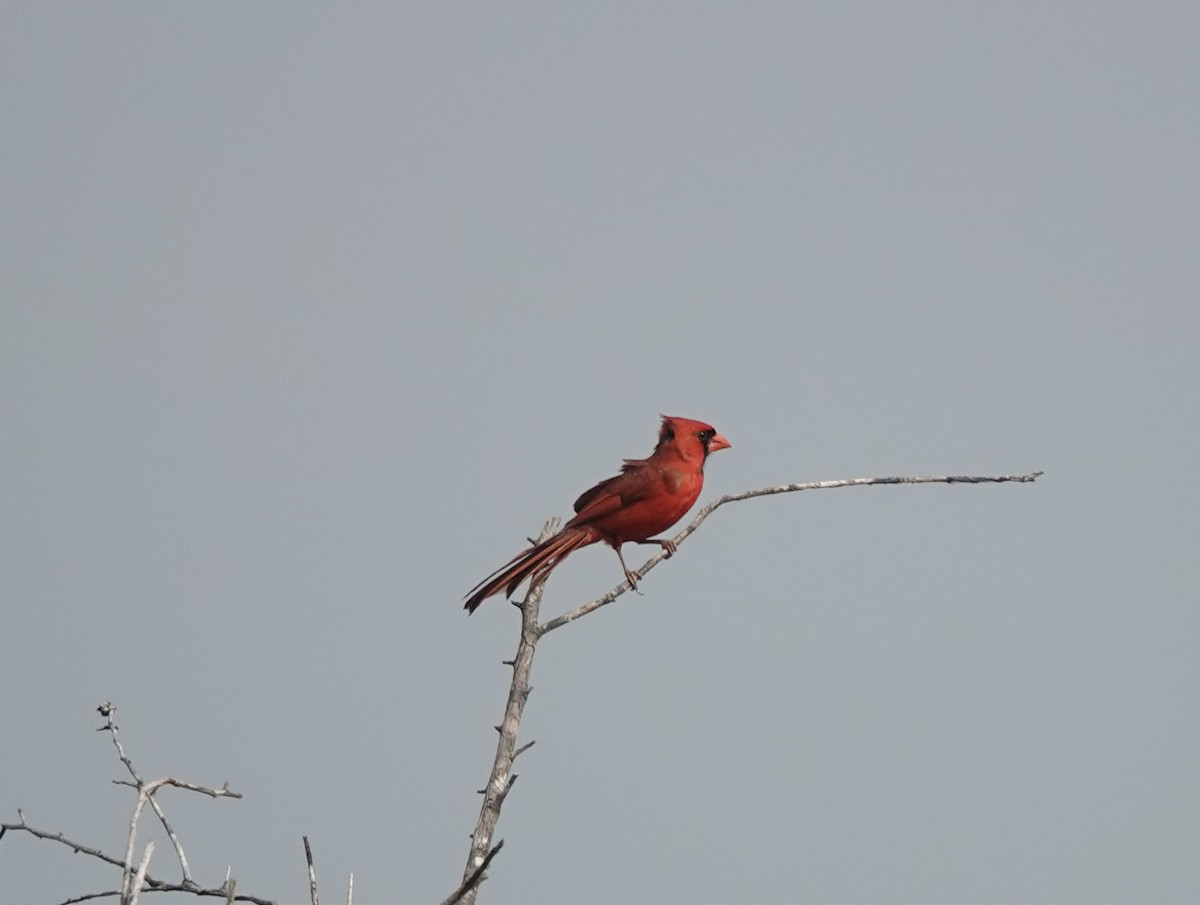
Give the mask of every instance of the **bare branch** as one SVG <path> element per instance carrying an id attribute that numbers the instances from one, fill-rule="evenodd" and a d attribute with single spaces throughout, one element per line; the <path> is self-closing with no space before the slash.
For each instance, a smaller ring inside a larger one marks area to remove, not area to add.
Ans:
<path id="1" fill-rule="evenodd" d="M 129 905 L 137 905 L 138 899 L 145 883 L 147 869 L 155 847 L 153 841 L 149 841 L 146 846 L 134 880 L 129 899 Z"/>
<path id="2" fill-rule="evenodd" d="M 516 778 L 511 772 L 514 759 L 517 755 L 516 739 L 523 710 L 531 690 L 529 680 L 536 646 L 541 633 L 537 622 L 544 584 L 535 579 L 523 602 L 519 604 L 521 611 L 521 632 L 516 654 L 511 662 L 513 671 L 504 717 L 497 728 L 499 736 L 493 765 L 487 785 L 482 791 L 484 796 L 475 830 L 472 834 L 472 842 L 462 884 L 451 900 L 473 905 L 478 885 L 485 878 L 484 870 L 500 847 L 491 845 L 504 800 Z M 548 539 L 558 530 L 559 519 L 551 519 L 544 526 L 540 540 Z"/>
<path id="3" fill-rule="evenodd" d="M 220 789 L 214 789 L 168 777 L 147 784 L 136 771 L 119 738 L 119 728 L 115 722 L 116 705 L 106 700 L 97 707 L 98 712 L 107 719 L 105 725 L 96 730 L 109 732 L 119 758 L 135 782 L 114 780 L 115 784 L 128 785 L 138 790 L 139 795 L 129 830 L 122 885 L 123 895 L 128 895 L 128 885 L 132 864 L 132 855 L 136 840 L 137 825 L 142 807 L 148 802 L 157 816 L 174 848 L 182 873 L 182 885 L 187 888 L 195 885 L 191 877 L 189 867 L 182 844 L 154 795 L 159 788 L 169 785 L 216 797 L 242 798 L 240 794 L 230 790 L 227 783 Z"/>
<path id="4" fill-rule="evenodd" d="M 146 784 L 145 788 L 147 796 L 152 796 L 159 788 L 170 786 L 196 792 L 214 798 L 228 797 L 238 799 L 243 798 L 241 794 L 230 789 L 227 783 L 220 788 L 212 788 L 181 780 L 170 777 L 165 777 Z"/>
<path id="5" fill-rule="evenodd" d="M 501 839 L 487 854 L 480 865 L 468 873 L 458 888 L 439 905 L 456 905 L 464 900 L 467 895 L 475 892 L 493 858 L 497 855 L 505 843 Z"/>
<path id="6" fill-rule="evenodd" d="M 74 841 L 66 837 L 61 833 L 52 833 L 44 831 L 26 823 L 23 811 L 17 810 L 21 822 L 0 825 L 0 837 L 9 830 L 24 831 L 37 838 L 62 843 L 77 853 L 82 853 L 96 858 L 116 867 L 123 867 L 123 862 L 119 859 L 104 853 L 100 850 Z"/>
<path id="7" fill-rule="evenodd" d="M 118 868 L 123 868 L 123 861 L 97 849 L 74 841 L 59 833 L 50 833 L 27 823 L 23 812 L 19 811 L 20 823 L 0 824 L 0 836 L 7 830 L 22 831 L 40 839 L 58 842 L 70 848 L 75 852 L 89 855 Z M 189 885 L 163 882 L 146 875 L 144 887 L 151 891 L 174 892 L 188 892 L 198 896 L 226 898 L 232 890 L 233 881 L 229 880 L 220 888 L 209 889 L 198 887 L 194 883 Z M 120 889 L 85 894 L 65 900 L 59 905 L 68 905 L 100 898 L 121 897 Z M 277 905 L 271 900 L 249 895 L 237 895 L 228 900 L 249 902 L 258 905 Z"/>
<path id="8" fill-rule="evenodd" d="M 178 883 L 165 883 L 153 880 L 147 875 L 145 885 L 147 891 L 173 893 L 184 893 L 200 897 L 209 897 L 225 899 L 229 903 L 236 901 L 251 903 L 251 905 L 278 905 L 276 901 L 250 895 L 239 894 L 231 896 L 228 888 L 224 885 L 218 888 L 188 887 Z M 89 893 L 63 900 L 59 905 L 69 905 L 98 899 L 120 897 L 120 891 L 115 889 L 105 891 Z"/>
<path id="9" fill-rule="evenodd" d="M 58 905 L 74 905 L 74 903 L 84 902 L 94 899 L 119 896 L 119 890 L 111 890 L 94 893 L 89 893 L 79 896 L 66 899 Z"/>
<path id="10" fill-rule="evenodd" d="M 976 476 L 907 476 L 854 478 L 772 486 L 725 495 L 703 507 L 683 530 L 672 539 L 677 546 L 693 533 L 708 516 L 725 504 L 763 496 L 810 490 L 863 486 L 897 484 L 927 484 L 934 483 L 957 484 L 1002 483 L 1012 482 L 1031 483 L 1042 475 L 1042 470 L 1022 475 Z M 622 582 L 604 595 L 580 606 L 539 626 L 539 633 L 544 635 L 611 603 L 630 589 L 628 582 Z M 660 562 L 669 556 L 664 550 L 653 556 L 635 573 L 639 578 L 643 577 Z"/>
<path id="11" fill-rule="evenodd" d="M 0 839 L 10 830 L 25 832 L 36 838 L 56 842 L 122 870 L 121 889 L 87 893 L 67 899 L 59 905 L 67 905 L 99 899 L 116 897 L 128 905 L 133 905 L 141 891 L 182 892 L 198 896 L 223 898 L 230 903 L 235 901 L 248 902 L 254 905 L 276 905 L 272 900 L 254 896 L 234 893 L 235 883 L 229 874 L 220 888 L 202 888 L 191 879 L 181 844 L 157 802 L 156 793 L 168 785 L 218 798 L 222 797 L 241 798 L 240 794 L 230 789 L 227 783 L 219 788 L 212 788 L 169 777 L 147 782 L 142 779 L 121 744 L 114 717 L 116 706 L 104 701 L 97 709 L 107 722 L 96 731 L 109 732 L 120 760 L 134 781 L 114 780 L 115 784 L 132 787 L 138 795 L 130 825 L 125 859 L 119 859 L 97 848 L 79 843 L 60 833 L 53 833 L 28 824 L 22 809 L 17 809 L 19 822 L 0 824 Z M 179 883 L 170 883 L 158 880 L 148 874 L 148 863 L 153 850 L 153 842 L 148 843 L 140 863 L 135 871 L 132 862 L 138 819 L 147 801 L 156 812 L 175 849 L 183 871 L 183 880 Z"/>
<path id="12" fill-rule="evenodd" d="M 513 758 L 514 760 L 529 749 L 536 743 L 533 739 L 517 748 L 513 752 Z"/>
<path id="13" fill-rule="evenodd" d="M 135 806 L 130 821 L 127 837 L 127 847 L 123 865 L 121 896 L 122 905 L 126 905 L 130 900 L 133 871 L 132 861 L 136 842 L 137 828 L 141 812 L 146 802 L 146 794 L 144 788 L 139 788 Z"/>
<path id="14" fill-rule="evenodd" d="M 307 865 L 310 888 L 310 897 L 311 905 L 319 905 L 316 876 L 310 843 L 307 836 L 303 836 L 303 841 Z"/>
<path id="15" fill-rule="evenodd" d="M 118 753 L 119 758 L 135 781 L 136 785 L 140 787 L 142 781 L 123 749 L 118 736 L 118 727 L 115 722 L 115 713 L 117 706 L 108 701 L 104 701 L 97 707 L 97 711 L 106 718 L 106 725 L 96 728 L 98 732 L 109 732 L 113 743 Z"/>

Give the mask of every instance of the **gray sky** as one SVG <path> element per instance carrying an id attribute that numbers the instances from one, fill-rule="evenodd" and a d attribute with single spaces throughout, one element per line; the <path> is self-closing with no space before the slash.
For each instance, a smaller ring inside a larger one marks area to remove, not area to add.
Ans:
<path id="1" fill-rule="evenodd" d="M 482 902 L 1185 903 L 1200 889 L 1200 641 L 1196 401 L 1200 372 L 1200 12 L 1184 3 L 180 5 L 12 4 L 0 11 L 3 132 L 0 351 L 2 812 L 119 853 L 132 801 L 94 705 L 116 701 L 125 743 L 143 774 L 234 786 L 242 802 L 164 794 L 200 883 L 219 884 L 231 863 L 241 891 L 297 902 L 307 898 L 300 835 L 311 836 L 326 899 L 355 872 L 355 902 L 437 902 L 460 876 L 502 709 L 519 614 L 495 600 L 467 619 L 460 598 L 589 485 L 652 447 L 659 411 L 711 421 L 734 445 L 710 460 L 705 497 L 772 483 L 884 474 L 1047 472 L 1037 485 L 849 489 L 751 501 L 723 509 L 630 597 L 542 643 L 522 740 L 535 739 L 498 829 L 505 842 Z M 0 842 L 0 901 L 47 904 L 115 881 L 81 856 L 23 835 Z M 542 612 L 552 616 L 610 588 L 620 576 L 611 552 L 591 548 L 555 573 Z M 161 839 L 151 872 L 177 877 Z"/>

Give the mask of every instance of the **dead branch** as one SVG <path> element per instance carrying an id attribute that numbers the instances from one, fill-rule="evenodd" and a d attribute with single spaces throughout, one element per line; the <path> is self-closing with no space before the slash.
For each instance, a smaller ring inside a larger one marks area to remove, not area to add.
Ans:
<path id="1" fill-rule="evenodd" d="M 307 866 L 310 891 L 310 899 L 311 905 L 319 905 L 317 885 L 314 863 L 310 844 L 307 836 L 302 836 Z"/>
<path id="2" fill-rule="evenodd" d="M 787 484 L 761 488 L 725 495 L 704 506 L 684 529 L 673 538 L 677 547 L 717 509 L 726 504 L 764 496 L 811 490 L 878 485 L 943 483 L 947 484 L 1016 483 L 1032 483 L 1042 475 L 1042 470 L 1022 475 L 976 476 L 916 476 L 870 477 Z M 580 606 L 539 626 L 539 632 L 544 635 L 611 603 L 630 589 L 628 582 L 622 582 L 604 595 Z M 634 572 L 639 578 L 643 577 L 669 555 L 660 551 Z"/>
<path id="3" fill-rule="evenodd" d="M 513 660 L 504 662 L 512 667 L 513 674 L 503 719 L 496 728 L 499 734 L 493 765 L 487 784 L 481 791 L 483 798 L 462 883 L 449 901 L 473 905 L 478 886 L 485 878 L 484 870 L 500 848 L 500 843 L 492 848 L 491 842 L 504 800 L 518 777 L 511 771 L 515 758 L 529 748 L 528 744 L 517 750 L 516 740 L 523 709 L 531 690 L 529 681 L 536 645 L 541 633 L 538 621 L 543 582 L 535 580 L 520 607 L 521 613 L 521 632 L 517 651 Z M 559 520 L 553 517 L 545 525 L 538 541 L 548 539 L 558 530 Z"/>
<path id="4" fill-rule="evenodd" d="M 474 905 L 479 883 L 485 878 L 484 871 L 502 844 L 488 850 L 505 799 L 517 777 L 511 770 L 515 758 L 529 748 L 533 741 L 516 748 L 516 740 L 524 705 L 530 692 L 529 679 L 537 643 L 545 634 L 579 619 L 611 603 L 630 589 L 628 581 L 622 582 L 607 593 L 565 614 L 539 624 L 538 617 L 544 584 L 535 578 L 524 601 L 518 605 L 522 612 L 520 636 L 516 656 L 503 662 L 514 669 L 503 721 L 497 727 L 500 737 L 488 785 L 481 791 L 484 796 L 462 884 L 442 905 Z M 673 538 L 676 546 L 683 543 L 712 513 L 725 504 L 763 496 L 808 490 L 889 484 L 970 484 L 1015 482 L 1031 483 L 1044 473 L 1037 471 L 1025 475 L 871 477 L 779 485 L 724 495 L 703 507 L 685 528 Z M 650 558 L 636 573 L 640 579 L 669 555 L 664 551 Z M 547 539 L 557 531 L 558 519 L 552 519 L 546 523 L 538 542 Z"/>
<path id="5" fill-rule="evenodd" d="M 141 778 L 124 749 L 119 736 L 119 728 L 115 722 L 116 706 L 106 700 L 100 704 L 97 709 L 107 722 L 96 731 L 108 732 L 122 763 L 133 778 L 133 782 L 114 780 L 114 783 L 133 787 L 138 794 L 128 830 L 125 858 L 123 862 L 122 901 L 129 902 L 131 894 L 130 884 L 133 870 L 133 855 L 141 812 L 148 802 L 159 820 L 172 844 L 181 867 L 182 877 L 181 885 L 185 888 L 195 886 L 182 844 L 176 832 L 169 822 L 154 793 L 164 786 L 172 786 L 216 797 L 242 798 L 240 794 L 231 790 L 226 782 L 219 790 L 168 777 L 147 783 Z"/>
<path id="6" fill-rule="evenodd" d="M 138 900 L 145 883 L 147 869 L 154 850 L 154 843 L 152 840 L 147 843 L 135 877 L 128 894 L 129 905 L 137 905 Z"/>
<path id="7" fill-rule="evenodd" d="M 260 905 L 276 905 L 272 900 L 245 894 L 234 894 L 235 881 L 229 876 L 220 888 L 202 888 L 192 879 L 182 844 L 157 800 L 157 794 L 162 788 L 170 786 L 207 795 L 214 798 L 242 798 L 240 794 L 230 789 L 227 783 L 219 788 L 208 787 L 171 777 L 167 777 L 147 782 L 140 776 L 123 747 L 115 720 L 116 706 L 106 700 L 97 709 L 107 722 L 96 730 L 109 733 L 120 760 L 133 780 L 113 780 L 115 784 L 129 786 L 137 792 L 137 798 L 127 833 L 125 857 L 117 858 L 97 848 L 79 843 L 60 833 L 52 833 L 29 824 L 22 810 L 18 809 L 18 823 L 0 823 L 0 840 L 9 830 L 27 833 L 36 838 L 60 843 L 79 853 L 95 858 L 123 871 L 120 889 L 92 892 L 67 899 L 60 905 L 70 905 L 95 899 L 117 897 L 123 905 L 135 905 L 142 891 L 169 892 L 183 892 L 202 897 L 220 897 L 228 902 L 239 901 Z M 147 803 L 154 810 L 174 848 L 182 870 L 182 880 L 177 883 L 160 881 L 148 873 L 148 866 L 154 847 L 153 842 L 148 842 L 138 864 L 134 865 L 134 853 L 140 816 Z"/>
<path id="8" fill-rule="evenodd" d="M 503 840 L 501 840 L 489 851 L 481 863 L 466 876 L 458 888 L 439 905 L 456 905 L 464 901 L 465 896 L 469 894 L 473 895 L 478 885 L 484 878 L 484 874 L 494 857 L 503 847 Z"/>

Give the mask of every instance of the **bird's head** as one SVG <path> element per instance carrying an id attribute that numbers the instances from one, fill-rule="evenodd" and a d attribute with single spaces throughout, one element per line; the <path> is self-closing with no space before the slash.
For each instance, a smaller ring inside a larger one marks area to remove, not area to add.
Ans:
<path id="1" fill-rule="evenodd" d="M 662 415 L 662 423 L 658 442 L 655 452 L 659 453 L 673 447 L 685 458 L 692 458 L 694 453 L 698 452 L 702 461 L 711 453 L 721 449 L 731 448 L 731 444 L 709 424 L 691 419 Z"/>

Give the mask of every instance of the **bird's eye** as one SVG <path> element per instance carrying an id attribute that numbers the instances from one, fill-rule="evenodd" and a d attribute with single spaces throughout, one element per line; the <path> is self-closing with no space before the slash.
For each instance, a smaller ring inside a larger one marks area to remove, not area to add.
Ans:
<path id="1" fill-rule="evenodd" d="M 698 432 L 698 437 L 704 445 L 707 445 L 715 435 L 715 430 L 711 429 L 705 429 Z"/>

